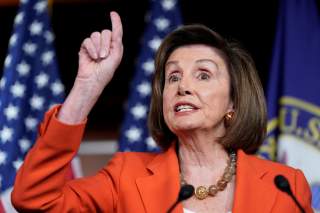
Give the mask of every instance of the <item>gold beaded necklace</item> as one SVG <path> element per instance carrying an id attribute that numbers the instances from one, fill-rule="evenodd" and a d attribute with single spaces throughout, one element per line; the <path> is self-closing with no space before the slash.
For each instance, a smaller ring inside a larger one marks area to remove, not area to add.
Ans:
<path id="1" fill-rule="evenodd" d="M 223 191 L 231 180 L 233 176 L 236 172 L 236 152 L 232 151 L 230 151 L 230 157 L 228 160 L 228 162 L 223 174 L 216 184 L 212 185 L 211 184 L 208 188 L 204 186 L 199 186 L 195 188 L 194 194 L 197 199 L 202 200 L 208 197 L 209 196 L 214 197 L 219 191 Z M 180 170 L 180 179 L 181 185 L 183 185 L 190 184 L 185 181 L 185 180 Z"/>

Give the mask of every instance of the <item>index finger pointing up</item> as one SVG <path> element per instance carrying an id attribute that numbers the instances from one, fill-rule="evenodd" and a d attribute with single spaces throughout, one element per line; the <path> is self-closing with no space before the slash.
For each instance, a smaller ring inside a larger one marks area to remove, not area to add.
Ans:
<path id="1" fill-rule="evenodd" d="M 121 19 L 118 13 L 113 11 L 113 12 L 110 13 L 111 20 L 112 26 L 112 38 L 110 38 L 114 41 L 118 41 L 120 42 L 122 41 L 123 31 L 121 20 Z"/>

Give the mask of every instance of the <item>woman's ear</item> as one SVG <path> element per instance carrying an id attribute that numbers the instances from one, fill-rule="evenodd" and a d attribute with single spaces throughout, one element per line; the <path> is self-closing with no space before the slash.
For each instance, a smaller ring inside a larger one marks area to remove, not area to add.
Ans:
<path id="1" fill-rule="evenodd" d="M 227 112 L 234 112 L 234 105 L 232 100 L 230 100 L 228 107 Z"/>

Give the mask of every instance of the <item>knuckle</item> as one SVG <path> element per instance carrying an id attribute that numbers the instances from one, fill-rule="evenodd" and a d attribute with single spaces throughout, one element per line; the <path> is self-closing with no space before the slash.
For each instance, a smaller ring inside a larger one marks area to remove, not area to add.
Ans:
<path id="1" fill-rule="evenodd" d="M 105 29 L 100 33 L 107 35 L 111 34 L 111 31 L 107 29 Z"/>
<path id="2" fill-rule="evenodd" d="M 90 43 L 91 42 L 89 38 L 87 38 L 83 41 L 82 46 L 84 47 L 88 47 L 88 46 Z"/>
<path id="3" fill-rule="evenodd" d="M 93 32 L 90 37 L 93 39 L 95 39 L 99 37 L 100 35 L 100 33 L 98 32 Z"/>

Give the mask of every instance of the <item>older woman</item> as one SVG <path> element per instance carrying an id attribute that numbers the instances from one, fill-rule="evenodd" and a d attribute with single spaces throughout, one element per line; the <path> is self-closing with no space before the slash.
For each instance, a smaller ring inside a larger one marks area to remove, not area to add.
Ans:
<path id="1" fill-rule="evenodd" d="M 84 129 L 87 116 L 104 88 L 108 84 L 121 60 L 123 49 L 121 40 L 122 36 L 122 28 L 120 18 L 114 11 L 111 15 L 112 25 L 112 32 L 108 30 L 93 33 L 90 38 L 85 39 L 79 52 L 79 69 L 73 88 L 62 106 L 55 107 L 48 112 L 41 126 L 38 140 L 27 156 L 23 165 L 19 170 L 12 195 L 13 204 L 18 211 L 70 212 L 166 212 L 176 201 L 181 185 L 186 184 L 193 185 L 195 189 L 194 195 L 174 208 L 173 212 L 297 212 L 298 209 L 290 197 L 278 190 L 273 183 L 275 175 L 282 174 L 288 178 L 294 194 L 307 212 L 312 212 L 310 191 L 304 175 L 301 171 L 255 157 L 249 154 L 254 153 L 263 140 L 265 134 L 266 118 L 265 102 L 261 85 L 257 76 L 253 62 L 249 55 L 236 45 L 227 42 L 216 33 L 203 26 L 195 25 L 181 27 L 167 36 L 158 51 L 155 64 L 156 70 L 149 119 L 149 125 L 152 136 L 163 149 L 163 153 L 117 153 L 111 161 L 101 170 L 95 176 L 69 181 L 65 177 L 69 162 L 78 150 Z"/>

